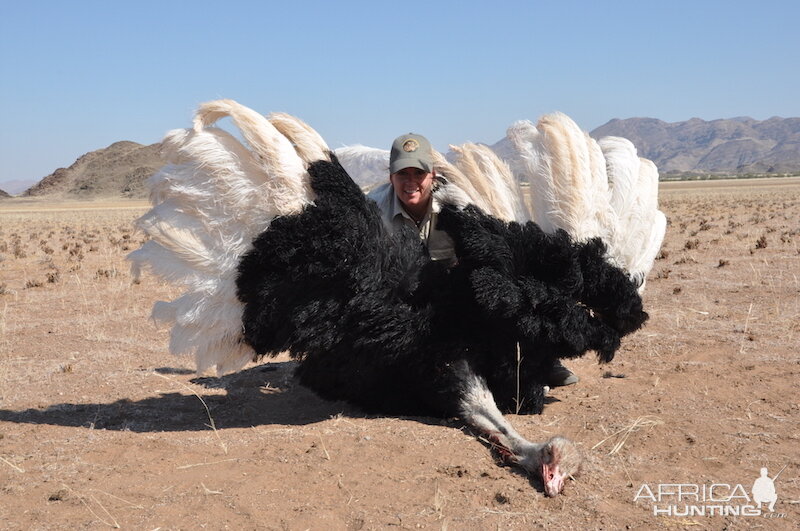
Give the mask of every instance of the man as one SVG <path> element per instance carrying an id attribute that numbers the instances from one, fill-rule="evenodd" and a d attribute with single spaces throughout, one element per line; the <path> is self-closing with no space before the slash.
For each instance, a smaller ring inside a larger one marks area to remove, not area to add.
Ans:
<path id="1" fill-rule="evenodd" d="M 389 181 L 370 192 L 367 196 L 376 202 L 381 212 L 384 225 L 391 230 L 396 230 L 404 224 L 416 229 L 425 245 L 432 260 L 456 261 L 453 241 L 446 232 L 435 229 L 437 216 L 432 207 L 432 189 L 437 176 L 434 168 L 431 145 L 423 136 L 410 133 L 399 137 L 393 142 L 390 154 L 390 172 Z"/>
<path id="2" fill-rule="evenodd" d="M 437 176 L 434 168 L 431 144 L 425 137 L 410 132 L 394 140 L 390 153 L 389 181 L 370 192 L 367 196 L 376 202 L 381 212 L 384 225 L 390 230 L 396 230 L 404 224 L 418 230 L 421 239 L 425 245 L 432 260 L 445 260 L 452 264 L 456 261 L 454 243 L 447 233 L 436 229 L 437 212 L 433 212 L 432 189 Z M 546 383 L 552 387 L 578 383 L 578 377 L 556 360 L 548 375 Z"/>

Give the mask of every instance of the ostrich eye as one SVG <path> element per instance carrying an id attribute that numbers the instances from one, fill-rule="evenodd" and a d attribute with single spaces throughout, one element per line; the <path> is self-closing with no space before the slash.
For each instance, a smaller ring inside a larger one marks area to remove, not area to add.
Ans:
<path id="1" fill-rule="evenodd" d="M 542 458 L 543 462 L 548 463 L 552 462 L 553 455 L 552 451 L 552 447 L 548 446 L 547 446 L 543 449 L 542 454 Z"/>

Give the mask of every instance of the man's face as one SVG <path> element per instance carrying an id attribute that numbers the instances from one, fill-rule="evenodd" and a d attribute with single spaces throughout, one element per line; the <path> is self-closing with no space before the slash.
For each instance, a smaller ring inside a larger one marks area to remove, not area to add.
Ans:
<path id="1" fill-rule="evenodd" d="M 417 211 L 421 208 L 427 206 L 431 196 L 433 177 L 433 173 L 416 168 L 408 167 L 390 175 L 390 180 L 393 186 L 395 194 L 409 211 Z"/>

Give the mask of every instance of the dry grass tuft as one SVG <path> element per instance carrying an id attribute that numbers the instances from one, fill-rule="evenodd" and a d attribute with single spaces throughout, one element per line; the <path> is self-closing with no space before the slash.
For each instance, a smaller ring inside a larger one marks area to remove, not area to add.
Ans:
<path id="1" fill-rule="evenodd" d="M 90 500 L 105 513 L 109 520 L 107 520 L 97 514 L 92 508 L 89 502 L 85 501 L 87 499 L 76 492 L 66 485 L 62 485 L 63 488 L 69 492 L 81 502 L 97 520 L 106 525 L 113 528 L 118 529 L 121 527 L 113 516 L 109 512 L 93 495 L 89 495 Z"/>
<path id="2" fill-rule="evenodd" d="M 16 471 L 20 473 L 25 473 L 25 470 L 21 468 L 2 457 L 0 457 L 0 461 L 1 461 L 9 466 Z"/>
<path id="3" fill-rule="evenodd" d="M 657 417 L 649 416 L 640 416 L 626 427 L 622 428 L 594 445 L 592 451 L 608 441 L 614 440 L 616 441 L 607 455 L 613 455 L 619 453 L 632 434 L 645 428 L 651 428 L 665 423 Z"/>

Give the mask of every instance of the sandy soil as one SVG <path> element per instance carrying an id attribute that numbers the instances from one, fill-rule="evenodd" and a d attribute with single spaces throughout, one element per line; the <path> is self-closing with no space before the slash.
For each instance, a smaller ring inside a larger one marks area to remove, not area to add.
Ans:
<path id="1" fill-rule="evenodd" d="M 0 203 L 0 528 L 7 529 L 156 529 L 417 529 L 640 529 L 689 527 L 693 529 L 796 529 L 800 523 L 800 401 L 797 393 L 800 369 L 800 179 L 785 179 L 776 183 L 765 181 L 664 184 L 660 202 L 670 221 L 664 249 L 648 281 L 644 300 L 652 318 L 643 330 L 627 339 L 613 364 L 601 366 L 588 357 L 568 364 L 583 378 L 578 385 L 557 389 L 542 416 L 508 416 L 520 432 L 537 441 L 558 432 L 578 441 L 586 456 L 586 468 L 557 499 L 547 499 L 526 476 L 502 464 L 456 420 L 370 417 L 347 405 L 323 401 L 291 380 L 292 362 L 279 359 L 223 378 L 195 376 L 192 361 L 167 354 L 167 332 L 147 320 L 153 301 L 175 297 L 179 291 L 150 277 L 132 285 L 124 255 L 142 242 L 129 223 L 144 210 L 141 203 L 55 205 L 11 200 Z M 778 476 L 776 512 L 758 516 L 654 514 L 654 508 L 719 505 L 740 511 L 762 466 Z M 659 504 L 641 494 L 643 484 L 654 493 L 676 490 L 669 483 L 715 489 L 717 499 L 743 485 L 731 502 L 712 502 L 665 494 Z"/>

